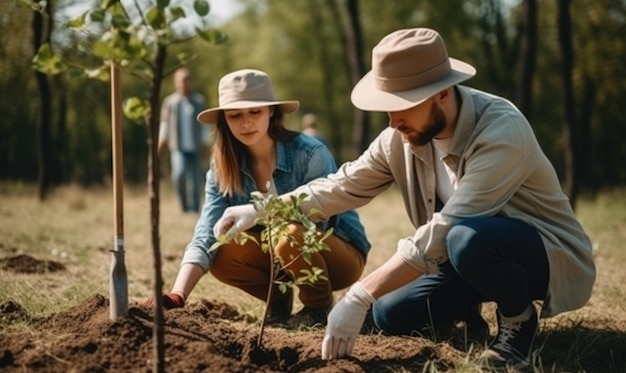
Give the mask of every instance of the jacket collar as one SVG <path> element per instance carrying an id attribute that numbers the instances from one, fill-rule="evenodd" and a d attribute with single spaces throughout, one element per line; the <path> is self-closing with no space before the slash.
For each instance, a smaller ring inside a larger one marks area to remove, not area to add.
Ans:
<path id="1" fill-rule="evenodd" d="M 276 169 L 285 172 L 292 172 L 292 160 L 289 153 L 289 146 L 291 146 L 289 142 L 275 141 L 276 153 Z M 243 161 L 242 166 L 245 172 L 251 175 L 250 164 L 248 157 L 244 157 Z"/>
<path id="2" fill-rule="evenodd" d="M 463 153 L 467 145 L 471 138 L 472 133 L 475 129 L 476 119 L 474 115 L 475 111 L 469 87 L 457 86 L 456 88 L 460 98 L 461 104 L 454 133 L 452 139 L 450 146 L 449 153 L 460 157 Z"/>
<path id="3" fill-rule="evenodd" d="M 276 141 L 276 169 L 285 172 L 292 172 L 292 160 L 289 155 L 289 151 L 288 146 L 290 146 L 288 142 Z"/>

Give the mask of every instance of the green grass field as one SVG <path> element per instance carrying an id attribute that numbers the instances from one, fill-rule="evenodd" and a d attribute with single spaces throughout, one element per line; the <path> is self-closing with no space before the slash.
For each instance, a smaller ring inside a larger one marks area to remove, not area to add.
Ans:
<path id="1" fill-rule="evenodd" d="M 65 187 L 58 190 L 45 202 L 38 202 L 34 186 L 15 184 L 0 184 L 0 259 L 25 254 L 41 260 L 60 262 L 66 266 L 67 271 L 40 275 L 20 274 L 0 270 L 0 304 L 8 300 L 17 301 L 32 315 L 45 315 L 65 310 L 96 294 L 108 296 L 110 267 L 114 236 L 113 196 L 111 190 L 106 188 L 85 190 L 77 187 Z M 551 361 L 565 361 L 572 372 L 579 366 L 598 366 L 602 372 L 626 372 L 626 365 L 622 356 L 626 348 L 626 271 L 622 270 L 626 262 L 626 190 L 611 190 L 597 196 L 580 199 L 576 212 L 592 239 L 597 263 L 597 282 L 591 301 L 582 309 L 542 321 L 541 356 Z M 139 302 L 152 293 L 153 266 L 148 194 L 146 188 L 129 188 L 124 191 L 124 234 L 130 303 Z M 397 240 L 413 233 L 398 193 L 393 188 L 359 211 L 373 247 L 365 272 L 370 272 L 393 254 Z M 160 229 L 164 287 L 167 291 L 173 282 L 183 250 L 192 235 L 197 215 L 182 213 L 169 187 L 162 188 Z M 200 298 L 224 301 L 239 306 L 240 312 L 260 315 L 263 304 L 238 290 L 219 283 L 209 275 L 202 279 L 188 301 Z M 553 372 L 552 368 L 535 361 L 536 371 Z M 493 315 L 486 314 L 486 318 L 493 320 Z"/>

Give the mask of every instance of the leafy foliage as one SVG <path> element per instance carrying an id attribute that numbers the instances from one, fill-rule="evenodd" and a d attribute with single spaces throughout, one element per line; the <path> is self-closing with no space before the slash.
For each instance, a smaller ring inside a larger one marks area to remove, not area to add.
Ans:
<path id="1" fill-rule="evenodd" d="M 168 28 L 148 33 L 147 8 L 141 13 L 129 5 L 128 14 L 112 12 L 121 2 L 113 0 L 99 2 L 97 8 L 78 15 L 70 14 L 81 2 L 70 0 L 57 0 L 53 9 L 55 21 L 66 23 L 71 29 L 55 24 L 50 51 L 60 56 L 67 67 L 59 76 L 66 77 L 78 71 L 83 78 L 88 73 L 94 78 L 107 79 L 106 68 L 98 70 L 102 59 L 93 57 L 94 45 L 111 22 L 118 30 L 127 29 L 128 44 L 148 38 L 173 41 L 167 73 L 174 63 L 185 63 L 193 72 L 194 84 L 208 98 L 210 105 L 216 104 L 217 96 L 215 90 L 219 77 L 235 69 L 251 67 L 264 69 L 272 76 L 278 97 L 296 98 L 301 101 L 300 113 L 313 112 L 318 116 L 320 130 L 329 136 L 333 152 L 339 162 L 353 159 L 350 151 L 353 113 L 349 98 L 352 86 L 346 64 L 346 50 L 340 30 L 345 2 L 329 1 L 233 0 L 228 2 L 242 12 L 218 27 L 236 42 L 226 48 L 212 48 L 208 58 L 194 59 L 211 45 L 223 43 L 225 34 L 206 24 L 218 6 L 212 3 L 206 18 L 193 1 L 178 0 L 122 1 L 121 4 L 151 4 L 162 10 Z M 593 190 L 606 186 L 623 184 L 626 179 L 626 168 L 620 166 L 626 158 L 626 148 L 621 143 L 626 127 L 620 126 L 626 107 L 622 103 L 626 88 L 622 83 L 626 74 L 624 38 L 626 3 L 620 0 L 580 0 L 572 3 L 574 58 L 574 93 L 584 141 L 579 147 L 585 151 L 581 174 L 585 185 Z M 474 64 L 479 73 L 466 84 L 512 99 L 517 83 L 522 1 L 475 0 L 439 2 L 392 1 L 382 6 L 378 0 L 359 0 L 366 67 L 370 66 L 371 48 L 386 34 L 395 29 L 420 26 L 432 27 L 442 34 L 451 56 Z M 36 124 L 36 102 L 22 98 L 34 96 L 36 89 L 28 61 L 32 59 L 29 26 L 33 9 L 43 12 L 45 1 L 17 0 L 1 2 L 0 39 L 0 70 L 10 72 L 0 77 L 0 107 L 5 119 L 0 124 L 0 148 L 7 150 L 0 157 L 0 177 L 4 179 L 36 180 L 37 151 L 32 138 Z M 76 79 L 52 81 L 55 102 L 67 95 L 67 130 L 60 131 L 62 119 L 55 119 L 53 133 L 59 143 L 67 142 L 67 147 L 53 149 L 67 161 L 60 169 L 66 174 L 66 180 L 86 184 L 103 180 L 100 176 L 84 177 L 80 175 L 107 169 L 110 157 L 107 153 L 109 123 L 106 87 L 93 79 L 87 95 Z M 545 152 L 560 173 L 563 169 L 562 110 L 560 102 L 560 67 L 556 21 L 556 2 L 538 2 L 538 48 L 530 122 Z M 126 158 L 126 166 L 137 171 L 128 173 L 128 181 L 143 182 L 144 128 L 125 128 L 126 155 L 136 151 L 135 159 Z M 131 62 L 123 68 L 145 81 L 150 77 L 150 53 L 140 60 Z M 124 93 L 147 99 L 139 83 L 124 78 Z M 375 112 L 372 116 L 372 136 L 387 126 L 387 117 Z M 287 127 L 299 128 L 299 114 L 285 117 Z M 104 141 L 94 145 L 94 137 L 82 137 L 86 126 L 93 126 L 93 135 Z M 43 59 L 36 61 L 54 69 L 58 66 Z M 83 113 L 90 107 L 88 121 Z M 95 152 L 91 154 L 83 153 L 82 148 Z M 192 37 L 191 43 L 179 43 Z M 53 102 L 53 110 L 62 104 Z M 167 81 L 163 88 L 171 89 Z M 15 95 L 15 87 L 22 89 Z"/>
<path id="2" fill-rule="evenodd" d="M 252 192 L 251 201 L 261 214 L 256 223 L 264 227 L 260 236 L 261 242 L 257 241 L 255 237 L 245 232 L 240 232 L 232 239 L 239 244 L 244 244 L 249 240 L 254 241 L 264 253 L 267 253 L 271 264 L 269 276 L 269 283 L 266 303 L 259 334 L 257 341 L 257 347 L 261 347 L 265 323 L 267 317 L 269 304 L 272 294 L 273 284 L 277 284 L 280 292 L 285 293 L 289 287 L 303 285 L 311 285 L 321 280 L 329 281 L 320 268 L 312 266 L 311 255 L 324 250 L 330 250 L 329 246 L 323 241 L 333 233 L 332 228 L 323 233 L 319 231 L 317 227 L 309 217 L 318 212 L 312 209 L 308 214 L 303 214 L 300 210 L 301 203 L 308 198 L 306 194 L 292 196 L 288 202 L 279 197 L 271 195 L 266 197 L 259 192 Z M 302 269 L 298 277 L 291 280 L 278 280 L 276 274 L 300 257 L 311 267 Z M 290 262 L 285 263 L 283 258 L 274 255 L 274 250 L 281 239 L 286 239 L 292 247 L 298 247 L 300 254 L 296 257 L 290 258 Z M 303 243 L 298 242 L 297 238 L 289 234 L 289 228 L 290 224 L 301 224 L 305 229 L 303 236 Z M 214 250 L 231 239 L 227 234 L 218 236 L 216 243 L 209 250 Z"/>
<path id="3" fill-rule="evenodd" d="M 324 232 L 320 231 L 315 223 L 309 218 L 318 212 L 312 209 L 308 214 L 301 213 L 300 208 L 303 201 L 307 198 L 307 194 L 292 195 L 288 202 L 279 197 L 271 195 L 266 197 L 259 192 L 252 192 L 251 201 L 257 210 L 261 212 L 261 216 L 257 220 L 257 224 L 263 226 L 260 237 L 260 242 L 253 236 L 245 232 L 240 232 L 233 240 L 239 244 L 244 244 L 249 240 L 253 241 L 258 244 L 261 250 L 269 255 L 274 265 L 274 274 L 288 266 L 300 257 L 291 258 L 291 262 L 285 263 L 282 258 L 273 255 L 274 250 L 281 239 L 286 239 L 292 247 L 298 246 L 302 259 L 311 266 L 311 255 L 331 248 L 324 242 L 333 232 L 332 227 Z M 292 280 L 280 281 L 274 278 L 273 281 L 278 284 L 281 292 L 286 292 L 288 287 L 314 283 L 321 280 L 328 280 L 321 269 L 312 266 L 302 270 L 300 276 Z M 299 224 L 305 228 L 302 245 L 298 242 L 297 238 L 288 233 L 290 224 Z M 231 238 L 221 234 L 210 250 L 215 250 Z"/>
<path id="4" fill-rule="evenodd" d="M 207 27 L 195 27 L 195 34 L 188 35 L 178 31 L 177 22 L 188 16 L 181 6 L 170 4 L 170 0 L 158 0 L 155 5 L 140 11 L 139 18 L 132 18 L 120 1 L 101 0 L 98 6 L 85 12 L 66 22 L 65 27 L 78 31 L 89 29 L 102 30 L 91 47 L 92 54 L 100 63 L 96 66 L 82 66 L 72 61 L 64 61 L 60 55 L 53 53 L 50 43 L 42 45 L 33 60 L 34 68 L 43 73 L 53 75 L 59 74 L 71 66 L 81 71 L 83 76 L 104 81 L 109 81 L 110 64 L 115 64 L 149 84 L 153 82 L 155 67 L 154 61 L 159 46 L 170 46 L 199 36 L 210 45 L 225 44 L 228 40 L 227 36 L 219 30 Z M 138 123 L 146 123 L 151 110 L 149 101 L 138 97 L 129 97 L 124 104 L 124 113 L 127 118 Z M 210 9 L 207 0 L 195 0 L 193 6 L 197 17 L 206 17 Z M 191 55 L 185 54 L 177 54 L 178 64 L 183 64 L 200 54 Z"/>

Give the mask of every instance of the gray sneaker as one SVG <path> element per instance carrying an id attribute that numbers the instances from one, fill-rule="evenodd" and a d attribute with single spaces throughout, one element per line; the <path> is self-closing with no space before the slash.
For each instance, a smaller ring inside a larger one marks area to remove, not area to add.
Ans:
<path id="1" fill-rule="evenodd" d="M 481 356 L 481 360 L 486 363 L 491 367 L 500 368 L 524 369 L 531 365 L 531 356 L 533 343 L 537 330 L 538 323 L 537 314 L 534 307 L 531 304 L 531 314 L 529 319 L 525 321 L 515 322 L 508 322 L 503 320 L 500 312 L 497 312 L 499 330 L 497 335 L 488 348 Z"/>

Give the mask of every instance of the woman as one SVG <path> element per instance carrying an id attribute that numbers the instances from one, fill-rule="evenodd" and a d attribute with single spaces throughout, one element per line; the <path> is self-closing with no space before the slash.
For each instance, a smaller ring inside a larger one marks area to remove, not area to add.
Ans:
<path id="1" fill-rule="evenodd" d="M 177 277 L 171 292 L 164 294 L 163 303 L 166 308 L 183 307 L 189 294 L 203 275 L 209 270 L 220 281 L 239 288 L 262 301 L 266 301 L 269 282 L 270 264 L 269 257 L 252 241 L 239 245 L 231 241 L 210 252 L 209 248 L 216 242 L 212 227 L 227 207 L 249 203 L 251 192 L 256 191 L 266 194 L 280 195 L 312 180 L 336 171 L 336 165 L 330 152 L 320 141 L 284 127 L 282 115 L 298 110 L 299 101 L 275 101 L 270 77 L 262 71 L 246 69 L 226 74 L 219 82 L 219 106 L 201 112 L 197 119 L 203 123 L 216 125 L 216 134 L 212 165 L 207 175 L 205 202 L 192 239 L 185 251 Z M 323 232 L 332 227 L 334 233 L 324 241 L 331 249 L 314 254 L 309 265 L 298 254 L 298 249 L 282 239 L 275 249 L 275 254 L 288 263 L 281 275 L 293 278 L 303 268 L 316 267 L 322 269 L 327 279 L 299 287 L 299 298 L 304 306 L 301 311 L 292 316 L 293 293 L 291 289 L 282 294 L 274 284 L 268 311 L 268 323 L 281 324 L 291 327 L 302 326 L 325 325 L 327 314 L 333 303 L 332 291 L 345 288 L 357 281 L 362 273 L 370 246 L 356 212 L 349 211 L 319 224 Z M 304 227 L 292 223 L 288 233 L 301 238 Z M 251 229 L 248 233 L 259 239 L 259 229 Z M 145 305 L 151 306 L 153 301 L 149 298 Z"/>

